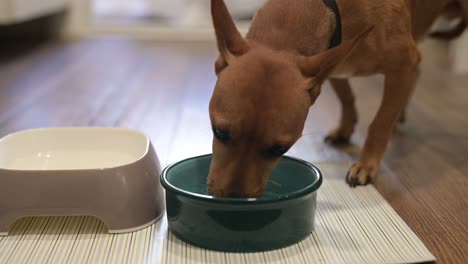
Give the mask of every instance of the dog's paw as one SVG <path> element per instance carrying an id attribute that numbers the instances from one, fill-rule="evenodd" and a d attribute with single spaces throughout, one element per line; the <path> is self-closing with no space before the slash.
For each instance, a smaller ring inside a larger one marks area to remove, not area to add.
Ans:
<path id="1" fill-rule="evenodd" d="M 406 122 L 406 113 L 404 110 L 400 115 L 398 121 L 399 124 L 405 124 Z"/>
<path id="2" fill-rule="evenodd" d="M 344 129 L 338 128 L 333 130 L 325 137 L 324 141 L 332 145 L 346 145 L 350 143 L 350 140 L 352 132 L 346 131 Z"/>
<path id="3" fill-rule="evenodd" d="M 378 173 L 379 169 L 379 164 L 374 162 L 364 163 L 358 161 L 352 165 L 348 172 L 346 179 L 347 183 L 353 188 L 359 185 L 366 185 L 370 183 L 374 183 Z"/>

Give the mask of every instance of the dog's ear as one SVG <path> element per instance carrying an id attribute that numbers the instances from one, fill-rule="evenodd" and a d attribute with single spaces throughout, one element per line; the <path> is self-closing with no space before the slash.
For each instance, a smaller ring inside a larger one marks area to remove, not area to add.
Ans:
<path id="1" fill-rule="evenodd" d="M 249 46 L 246 40 L 242 36 L 236 27 L 233 19 L 228 10 L 224 0 L 211 0 L 211 10 L 214 28 L 216 36 L 218 49 L 220 53 L 215 65 L 217 74 L 230 63 L 231 63 L 234 58 L 242 55 L 248 52 Z"/>
<path id="2" fill-rule="evenodd" d="M 321 84 L 330 75 L 337 65 L 345 59 L 356 45 L 361 40 L 367 36 L 372 30 L 374 26 L 372 26 L 362 32 L 352 39 L 344 41 L 343 43 L 336 47 L 316 55 L 308 57 L 303 57 L 299 58 L 298 66 L 302 72 L 302 74 L 308 78 L 311 78 L 313 83 L 310 88 L 317 86 L 317 84 Z"/>

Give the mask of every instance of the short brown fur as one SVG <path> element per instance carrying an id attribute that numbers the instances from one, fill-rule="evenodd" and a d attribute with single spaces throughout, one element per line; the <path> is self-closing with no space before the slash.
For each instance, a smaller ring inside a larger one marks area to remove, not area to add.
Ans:
<path id="1" fill-rule="evenodd" d="M 379 74 L 385 75 L 384 94 L 380 108 L 368 131 L 368 136 L 359 159 L 349 170 L 346 180 L 351 186 L 364 185 L 375 180 L 379 169 L 379 164 L 397 120 L 402 115 L 412 93 L 418 74 L 418 65 L 422 58 L 415 43 L 423 38 L 437 17 L 454 1 L 450 0 L 418 0 L 361 0 L 355 1 L 337 0 L 342 17 L 343 36 L 344 42 L 336 48 L 328 49 L 331 37 L 336 27 L 335 17 L 321 0 L 269 0 L 257 13 L 246 37 L 240 36 L 223 0 L 212 0 L 212 15 L 220 55 L 215 64 L 218 80 L 210 104 L 210 116 L 215 136 L 213 143 L 213 160 L 208 179 L 208 193 L 218 196 L 241 197 L 258 197 L 263 193 L 268 177 L 279 161 L 282 154 L 301 137 L 308 111 L 320 94 L 322 82 L 329 79 L 342 104 L 342 117 L 338 127 L 327 136 L 327 141 L 333 143 L 348 142 L 354 129 L 357 118 L 353 94 L 346 78 Z M 459 1 L 459 5 L 464 11 L 464 18 L 468 17 L 468 0 Z"/>

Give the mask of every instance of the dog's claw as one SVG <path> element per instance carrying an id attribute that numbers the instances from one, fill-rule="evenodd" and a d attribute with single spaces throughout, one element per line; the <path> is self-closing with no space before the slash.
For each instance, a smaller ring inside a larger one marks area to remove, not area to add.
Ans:
<path id="1" fill-rule="evenodd" d="M 330 144 L 333 145 L 346 145 L 350 143 L 350 142 L 349 138 L 341 137 L 335 138 L 331 136 L 327 136 L 324 140 L 325 142 Z"/>
<path id="2" fill-rule="evenodd" d="M 366 185 L 370 184 L 372 179 L 370 179 L 372 178 L 368 175 L 366 179 L 365 185 Z"/>
<path id="3" fill-rule="evenodd" d="M 344 145 L 346 145 L 350 143 L 350 135 L 347 135 L 350 133 L 346 133 L 341 129 L 339 128 L 332 131 L 325 137 L 324 141 L 329 144 L 337 146 Z"/>
<path id="4" fill-rule="evenodd" d="M 359 161 L 352 165 L 347 174 L 346 179 L 346 180 L 350 187 L 355 188 L 358 186 L 362 185 L 366 185 L 374 182 L 379 168 L 378 163 L 377 164 L 371 163 L 363 163 Z"/>
<path id="5" fill-rule="evenodd" d="M 356 188 L 358 184 L 358 179 L 357 177 L 353 177 L 351 178 L 352 184 L 352 188 Z M 357 173 L 358 176 L 360 172 L 360 169 L 358 169 L 356 173 Z"/>
<path id="6" fill-rule="evenodd" d="M 400 124 L 405 124 L 406 122 L 406 113 L 404 112 L 402 112 L 399 117 L 398 122 Z"/>
<path id="7" fill-rule="evenodd" d="M 353 188 L 356 188 L 359 184 L 359 182 L 357 178 L 354 178 L 353 181 Z"/>

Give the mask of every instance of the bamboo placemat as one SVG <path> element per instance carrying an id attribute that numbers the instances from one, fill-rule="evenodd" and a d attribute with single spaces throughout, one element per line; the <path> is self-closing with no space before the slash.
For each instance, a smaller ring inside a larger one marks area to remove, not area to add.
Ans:
<path id="1" fill-rule="evenodd" d="M 165 218 L 149 228 L 135 233 L 118 235 L 107 234 L 102 222 L 92 217 L 57 217 L 25 218 L 16 222 L 8 237 L 0 237 L 0 263 L 141 263 L 297 263 L 418 263 L 436 260 L 423 244 L 383 198 L 372 186 L 352 189 L 347 186 L 343 178 L 349 165 L 348 163 L 322 163 L 318 165 L 324 175 L 324 182 L 318 194 L 316 229 L 307 239 L 293 246 L 280 250 L 261 253 L 235 254 L 209 251 L 188 245 L 174 237 L 167 229 L 167 222 Z"/>

